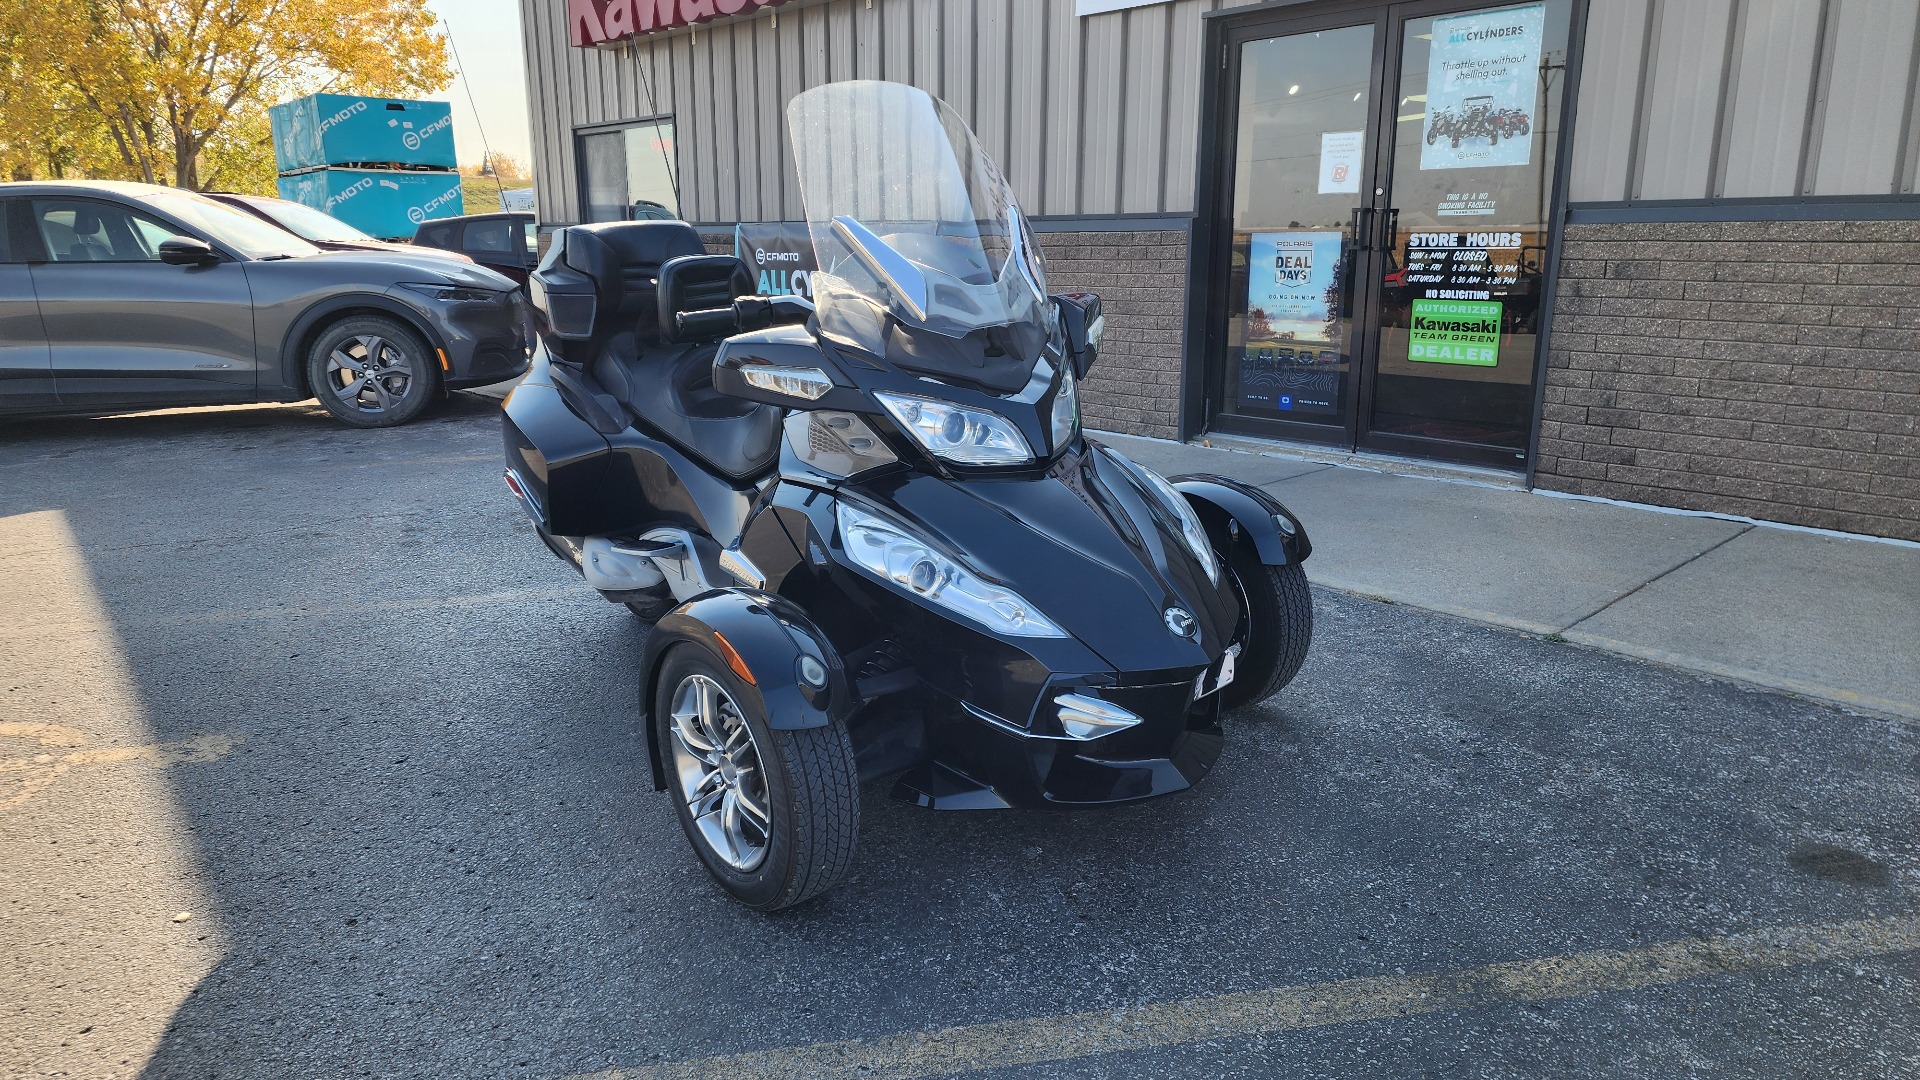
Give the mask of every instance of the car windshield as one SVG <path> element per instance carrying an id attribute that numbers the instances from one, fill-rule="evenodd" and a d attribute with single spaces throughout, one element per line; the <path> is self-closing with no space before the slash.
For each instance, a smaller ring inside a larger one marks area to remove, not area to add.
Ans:
<path id="1" fill-rule="evenodd" d="M 346 243 L 372 242 L 373 237 L 327 213 L 289 200 L 248 200 L 248 205 L 258 210 L 285 229 L 306 240 L 317 243 L 331 242 Z"/>
<path id="2" fill-rule="evenodd" d="M 1000 326 L 1023 344 L 1013 350 L 1030 361 L 1053 332 L 1054 311 L 1046 298 L 1043 262 L 1006 179 L 953 109 L 919 89 L 889 82 L 854 81 L 823 85 L 796 96 L 787 107 L 800 189 L 820 271 L 811 278 L 822 332 L 877 355 L 887 354 L 887 318 L 954 339 Z"/>
<path id="3" fill-rule="evenodd" d="M 169 191 L 146 196 L 143 201 L 252 259 L 316 254 L 319 249 L 287 231 L 269 224 L 244 211 L 194 193 Z"/>

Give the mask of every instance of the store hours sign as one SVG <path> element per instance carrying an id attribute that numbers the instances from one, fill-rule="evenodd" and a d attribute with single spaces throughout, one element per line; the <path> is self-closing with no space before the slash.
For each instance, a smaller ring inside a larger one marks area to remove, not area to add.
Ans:
<path id="1" fill-rule="evenodd" d="M 576 47 L 594 47 L 654 33 L 688 26 L 718 18 L 752 14 L 763 8 L 776 6 L 787 0 L 566 0 L 569 42 Z"/>

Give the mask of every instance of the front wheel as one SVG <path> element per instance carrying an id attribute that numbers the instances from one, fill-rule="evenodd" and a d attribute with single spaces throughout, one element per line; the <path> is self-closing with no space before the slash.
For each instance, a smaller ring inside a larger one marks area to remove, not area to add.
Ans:
<path id="1" fill-rule="evenodd" d="M 750 702 L 746 688 L 724 663 L 700 646 L 687 644 L 674 648 L 663 663 L 653 702 L 653 721 L 680 823 L 706 869 L 737 901 L 765 912 L 796 905 L 834 886 L 851 868 L 859 820 L 858 777 L 849 736 L 840 724 L 797 730 L 773 730 Z"/>
<path id="2" fill-rule="evenodd" d="M 1296 676 L 1310 649 L 1313 619 L 1312 600 L 1304 570 L 1296 563 L 1280 566 L 1265 565 L 1247 545 L 1236 543 L 1223 561 L 1241 605 L 1241 617 L 1235 640 L 1241 645 L 1234 681 L 1223 690 L 1222 705 L 1230 710 L 1265 701 L 1287 685 Z"/>
<path id="3" fill-rule="evenodd" d="M 437 390 L 437 368 L 427 344 L 410 328 L 387 316 L 363 316 L 346 319 L 327 329 L 313 344 L 307 359 L 309 383 L 317 400 L 329 414 L 351 426 L 364 428 L 396 426 L 417 418 L 428 406 Z"/>

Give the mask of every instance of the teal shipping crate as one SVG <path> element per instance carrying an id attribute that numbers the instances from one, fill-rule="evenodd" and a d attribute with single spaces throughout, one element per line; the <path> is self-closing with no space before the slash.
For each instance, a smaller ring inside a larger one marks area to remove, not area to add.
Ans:
<path id="1" fill-rule="evenodd" d="M 458 216 L 463 213 L 461 178 L 457 173 L 388 170 L 324 169 L 279 177 L 278 187 L 281 197 L 326 212 L 373 236 L 384 239 L 411 239 L 418 225 L 432 219 Z"/>
<path id="2" fill-rule="evenodd" d="M 270 120 L 278 172 L 285 173 L 337 165 L 386 164 L 451 170 L 457 167 L 449 103 L 328 94 L 315 94 L 271 107 Z"/>

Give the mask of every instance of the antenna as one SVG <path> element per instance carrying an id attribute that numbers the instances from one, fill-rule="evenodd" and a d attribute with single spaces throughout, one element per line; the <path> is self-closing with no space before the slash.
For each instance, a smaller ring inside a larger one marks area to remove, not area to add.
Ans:
<path id="1" fill-rule="evenodd" d="M 456 71 L 465 89 L 483 145 L 483 168 L 492 168 L 501 209 L 505 210 L 504 189 L 498 169 L 494 164 L 489 143 L 471 89 L 471 81 L 467 78 L 455 44 L 450 24 L 442 15 L 439 20 L 446 34 L 450 50 L 453 54 Z"/>
<path id="2" fill-rule="evenodd" d="M 654 117 L 655 142 L 660 148 L 675 203 L 674 213 L 684 219 L 685 210 L 677 180 L 677 172 L 666 144 L 659 138 L 658 111 L 648 72 L 656 55 L 649 44 L 645 65 L 637 63 L 648 98 L 648 114 Z M 636 40 L 631 47 L 638 46 Z M 675 137 L 677 142 L 677 122 Z"/>

